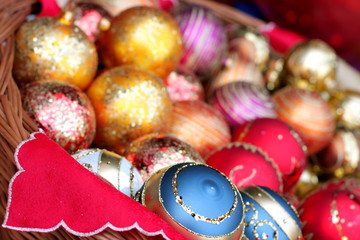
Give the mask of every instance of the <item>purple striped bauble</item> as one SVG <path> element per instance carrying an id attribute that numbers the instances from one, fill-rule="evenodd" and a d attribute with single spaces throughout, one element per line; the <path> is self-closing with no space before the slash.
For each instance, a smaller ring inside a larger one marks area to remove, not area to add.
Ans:
<path id="1" fill-rule="evenodd" d="M 218 70 L 221 66 L 222 62 L 226 55 L 227 49 L 227 40 L 224 26 L 219 18 L 213 14 L 213 12 L 206 8 L 197 5 L 184 3 L 173 9 L 172 13 L 175 19 L 178 24 L 182 34 L 184 47 L 184 53 L 181 60 L 181 63 L 196 73 L 200 76 L 208 76 Z"/>
<path id="2" fill-rule="evenodd" d="M 249 82 L 241 81 L 237 82 L 233 82 L 216 89 L 210 99 L 210 103 L 222 113 L 232 127 L 236 127 L 248 121 L 259 118 L 275 118 L 277 117 L 274 104 L 270 94 L 265 88 Z"/>

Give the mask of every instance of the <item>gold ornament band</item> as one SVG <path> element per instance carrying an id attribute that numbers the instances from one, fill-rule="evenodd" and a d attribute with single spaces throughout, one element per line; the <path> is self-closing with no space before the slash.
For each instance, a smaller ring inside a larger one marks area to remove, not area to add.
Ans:
<path id="1" fill-rule="evenodd" d="M 110 182 L 116 189 L 119 189 L 119 185 L 120 179 L 119 180 L 120 159 L 109 152 L 105 150 L 104 150 L 100 152 L 98 166 L 97 174 L 101 176 L 106 176 L 106 180 Z"/>
<path id="2" fill-rule="evenodd" d="M 187 206 L 184 203 L 181 196 L 180 197 L 179 192 L 177 188 L 178 184 L 177 179 L 179 173 L 184 169 L 189 166 L 196 165 L 201 165 L 199 164 L 187 164 L 177 169 L 172 179 L 172 186 L 176 201 L 185 211 L 197 220 L 198 220 L 210 223 L 216 223 L 216 224 L 220 223 L 232 215 L 238 204 L 238 200 L 237 193 L 235 186 L 223 175 L 229 182 L 231 185 L 232 189 L 234 193 L 234 200 L 232 205 L 229 211 L 216 218 L 211 218 L 203 216 L 200 215 L 196 213 Z"/>
<path id="3" fill-rule="evenodd" d="M 299 239 L 302 235 L 301 229 L 295 221 L 283 208 L 274 198 L 265 191 L 258 187 L 253 186 L 246 188 L 242 192 L 257 202 L 260 206 L 264 208 L 269 215 L 273 218 L 280 227 L 287 237 L 292 240 Z"/>

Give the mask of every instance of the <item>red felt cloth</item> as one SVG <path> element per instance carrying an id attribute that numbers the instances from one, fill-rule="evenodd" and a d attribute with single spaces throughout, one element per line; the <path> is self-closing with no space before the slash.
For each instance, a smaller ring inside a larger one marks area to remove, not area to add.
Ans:
<path id="1" fill-rule="evenodd" d="M 9 188 L 9 196 L 7 210 L 3 227 L 21 231 L 50 232 L 61 226 L 73 234 L 79 236 L 90 236 L 102 231 L 106 227 L 119 231 L 125 231 L 135 228 L 146 235 L 152 235 L 161 234 L 166 239 L 182 240 L 186 239 L 175 230 L 167 223 L 145 207 L 108 184 L 82 166 L 57 144 L 43 133 L 34 133 L 31 138 L 20 145 L 15 153 L 19 170 L 12 179 Z"/>
<path id="2" fill-rule="evenodd" d="M 60 14 L 61 10 L 61 9 L 58 4 L 56 0 L 39 0 L 39 1 L 41 4 L 41 11 L 37 16 L 41 17 L 46 16 L 57 16 Z"/>

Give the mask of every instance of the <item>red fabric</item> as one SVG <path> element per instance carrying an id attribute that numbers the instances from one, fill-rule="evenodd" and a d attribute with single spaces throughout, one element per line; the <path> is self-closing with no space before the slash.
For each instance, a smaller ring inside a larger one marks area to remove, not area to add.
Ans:
<path id="1" fill-rule="evenodd" d="M 41 4 L 41 11 L 37 16 L 41 17 L 42 16 L 59 16 L 61 9 L 57 3 L 57 1 L 55 0 L 38 0 Z"/>
<path id="2" fill-rule="evenodd" d="M 360 34 L 357 33 L 360 28 L 360 23 L 359 19 L 360 11 L 360 0 L 305 0 L 301 1 L 297 0 L 289 0 L 281 1 L 280 5 L 278 0 L 255 0 L 262 12 L 268 20 L 275 22 L 283 28 L 291 30 L 309 38 L 318 38 L 326 42 L 336 50 L 340 57 L 346 60 L 360 70 Z"/>
<path id="3" fill-rule="evenodd" d="M 167 239 L 182 240 L 186 239 L 175 230 L 167 223 L 145 207 L 116 189 L 83 167 L 58 145 L 43 133 L 35 133 L 30 140 L 26 141 L 17 148 L 16 155 L 19 170 L 10 182 L 8 205 L 3 227 L 21 231 L 50 232 L 61 226 L 65 227 L 71 233 L 78 236 L 89 236 L 97 233 L 108 227 L 120 231 L 125 231 L 136 227 L 139 231 L 148 235 L 156 235 L 153 233 L 162 233 L 163 237 Z"/>
<path id="4" fill-rule="evenodd" d="M 264 35 L 268 37 L 271 47 L 276 51 L 282 54 L 284 54 L 288 52 L 293 46 L 306 40 L 306 38 L 294 32 L 281 28 L 275 24 L 274 23 L 270 23 L 263 26 L 259 29 Z"/>

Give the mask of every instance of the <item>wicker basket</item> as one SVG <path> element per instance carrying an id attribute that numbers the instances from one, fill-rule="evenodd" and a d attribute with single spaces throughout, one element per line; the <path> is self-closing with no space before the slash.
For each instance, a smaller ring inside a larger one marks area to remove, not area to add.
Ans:
<path id="1" fill-rule="evenodd" d="M 0 188 L 1 192 L 0 213 L 0 222 L 3 223 L 7 203 L 9 182 L 12 177 L 17 171 L 14 158 L 14 151 L 18 144 L 29 137 L 29 134 L 37 130 L 36 124 L 27 116 L 22 107 L 19 91 L 11 74 L 14 55 L 14 32 L 20 26 L 31 11 L 32 7 L 36 0 L 0 0 L 0 67 L 0 149 L 1 153 L 0 158 Z M 50 233 L 20 232 L 0 228 L 0 239 L 8 240 L 37 239 L 96 239 L 101 240 L 110 239 L 164 239 L 160 236 L 151 237 L 142 235 L 137 229 L 125 232 L 117 232 L 110 230 L 106 230 L 92 237 L 84 237 L 80 238 L 70 234 L 62 228 Z M 186 2 L 196 3 L 207 7 L 211 9 L 225 21 L 231 23 L 236 23 L 253 27 L 259 27 L 265 23 L 249 16 L 235 9 L 223 4 L 211 1 L 201 0 L 183 0 Z"/>

